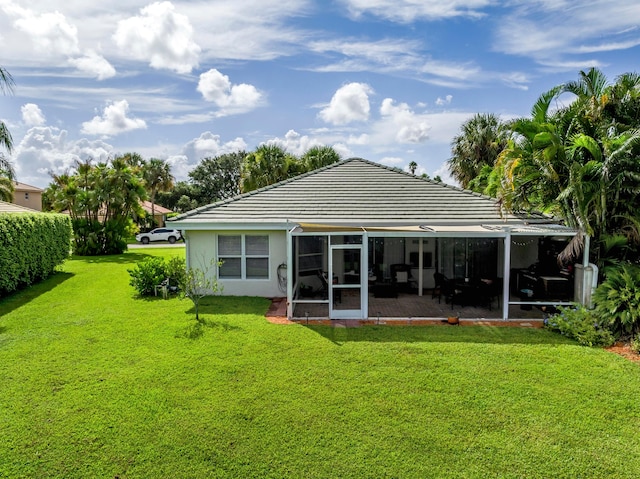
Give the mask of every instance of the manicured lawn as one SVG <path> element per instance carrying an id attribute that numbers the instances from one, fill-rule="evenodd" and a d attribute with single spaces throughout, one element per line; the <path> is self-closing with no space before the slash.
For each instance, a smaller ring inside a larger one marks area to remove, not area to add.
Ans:
<path id="1" fill-rule="evenodd" d="M 121 478 L 284 478 L 447 478 L 536 478 L 636 478 L 640 469 L 640 367 L 606 351 L 581 347 L 545 330 L 479 327 L 373 327 L 350 329 L 270 324 L 263 319 L 269 301 L 253 298 L 214 298 L 207 301 L 203 314 L 209 324 L 200 335 L 194 334 L 192 304 L 187 300 L 137 299 L 128 283 L 127 268 L 147 255 L 184 254 L 184 250 L 158 249 L 105 258 L 73 259 L 65 264 L 62 272 L 44 283 L 0 302 L 0 477 Z"/>

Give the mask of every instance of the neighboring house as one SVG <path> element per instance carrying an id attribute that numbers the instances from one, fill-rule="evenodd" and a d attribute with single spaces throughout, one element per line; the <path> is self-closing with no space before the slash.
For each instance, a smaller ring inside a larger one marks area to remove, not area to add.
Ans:
<path id="1" fill-rule="evenodd" d="M 36 213 L 40 211 L 29 208 L 17 205 L 18 204 L 0 201 L 0 213 Z"/>
<path id="2" fill-rule="evenodd" d="M 18 182 L 14 182 L 14 192 L 13 203 L 37 211 L 42 211 L 42 194 L 44 190 L 37 187 Z"/>
<path id="3" fill-rule="evenodd" d="M 156 203 L 153 207 L 154 222 L 155 226 L 153 227 L 161 227 L 165 226 L 166 216 L 167 214 L 172 213 L 172 210 L 168 209 L 157 204 Z M 150 217 L 152 213 L 152 203 L 149 201 L 144 201 L 140 203 L 142 207 L 149 216 Z"/>
<path id="4" fill-rule="evenodd" d="M 317 317 L 366 319 L 377 316 L 368 303 L 386 296 L 397 297 L 400 290 L 404 302 L 425 295 L 453 300 L 467 285 L 491 284 L 500 304 L 501 318 L 508 319 L 510 310 L 545 305 L 571 304 L 572 299 L 584 300 L 590 279 L 583 276 L 590 271 L 587 252 L 573 275 L 573 264 L 561 269 L 556 262 L 557 254 L 577 232 L 562 225 L 560 221 L 541 214 L 501 214 L 496 200 L 462 189 L 418 177 L 355 157 L 259 190 L 184 213 L 168 221 L 168 226 L 182 230 L 185 237 L 188 266 L 206 268 L 213 262 L 221 261 L 217 274 L 224 295 L 287 296 L 289 318 Z M 443 275 L 449 279 L 445 286 L 440 279 Z M 447 289 L 457 281 L 454 290 Z"/>

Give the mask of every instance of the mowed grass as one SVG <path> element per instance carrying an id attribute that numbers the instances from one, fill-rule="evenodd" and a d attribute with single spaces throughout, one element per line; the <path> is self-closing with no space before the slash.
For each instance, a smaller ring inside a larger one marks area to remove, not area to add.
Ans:
<path id="1" fill-rule="evenodd" d="M 208 325 L 198 334 L 189 300 L 138 299 L 129 284 L 128 268 L 149 254 L 168 256 L 185 253 L 168 248 L 101 258 L 75 258 L 64 265 L 61 272 L 44 283 L 0 301 L 0 477 L 121 478 L 489 478 L 636 478 L 640 472 L 640 367 L 606 351 L 582 347 L 544 330 L 480 327 L 367 327 L 350 329 L 269 324 L 263 316 L 270 302 L 259 298 L 210 298 L 202 309 Z"/>

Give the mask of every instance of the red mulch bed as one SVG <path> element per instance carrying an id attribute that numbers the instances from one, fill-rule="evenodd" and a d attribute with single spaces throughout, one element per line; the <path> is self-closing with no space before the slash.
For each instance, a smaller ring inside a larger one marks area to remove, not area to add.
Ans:
<path id="1" fill-rule="evenodd" d="M 633 362 L 640 363 L 640 354 L 633 351 L 628 343 L 619 342 L 605 349 L 619 355 Z"/>

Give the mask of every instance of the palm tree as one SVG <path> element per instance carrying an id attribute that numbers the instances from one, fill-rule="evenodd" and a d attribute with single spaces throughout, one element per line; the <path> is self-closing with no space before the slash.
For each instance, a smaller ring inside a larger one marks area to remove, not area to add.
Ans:
<path id="1" fill-rule="evenodd" d="M 337 162 L 341 160 L 340 154 L 331 146 L 313 146 L 303 154 L 300 160 L 302 164 L 302 168 L 306 171 L 311 171 Z"/>
<path id="2" fill-rule="evenodd" d="M 15 173 L 12 164 L 0 152 L 0 200 L 11 202 L 13 199 Z M 10 154 L 13 147 L 13 142 L 12 137 L 5 123 L 0 120 L 0 146 L 5 148 Z M 6 69 L 0 67 L 0 91 L 3 93 L 12 93 L 14 82 L 12 77 Z"/>
<path id="3" fill-rule="evenodd" d="M 241 191 L 245 193 L 285 180 L 300 173 L 299 163 L 297 159 L 289 154 L 282 148 L 276 145 L 261 145 L 253 152 L 248 154 L 244 160 L 241 169 Z"/>
<path id="4" fill-rule="evenodd" d="M 10 202 L 13 200 L 14 187 L 15 173 L 11 162 L 5 158 L 1 153 L 0 156 L 0 200 Z"/>
<path id="5" fill-rule="evenodd" d="M 410 171 L 411 175 L 415 175 L 415 171 L 416 171 L 418 165 L 417 164 L 415 161 L 411 161 L 408 166 Z"/>
<path id="6" fill-rule="evenodd" d="M 14 80 L 8 71 L 0 66 L 0 92 L 5 93 L 12 93 L 14 84 Z M 9 153 L 11 153 L 13 146 L 13 141 L 11 135 L 6 126 L 5 123 L 0 121 L 0 145 L 6 148 Z"/>
<path id="7" fill-rule="evenodd" d="M 507 139 L 505 126 L 498 116 L 490 114 L 477 114 L 461 125 L 461 133 L 454 138 L 451 145 L 452 156 L 448 161 L 448 166 L 452 175 L 459 183 L 461 187 L 467 188 L 471 180 L 480 173 L 484 165 L 493 166 L 499 154 L 506 145 Z"/>
<path id="8" fill-rule="evenodd" d="M 174 177 L 171 175 L 170 166 L 166 161 L 159 159 L 153 158 L 142 164 L 142 175 L 148 192 L 150 197 L 152 211 L 151 213 L 152 221 L 155 225 L 155 202 L 156 196 L 159 191 L 165 192 L 170 190 L 173 186 Z"/>

